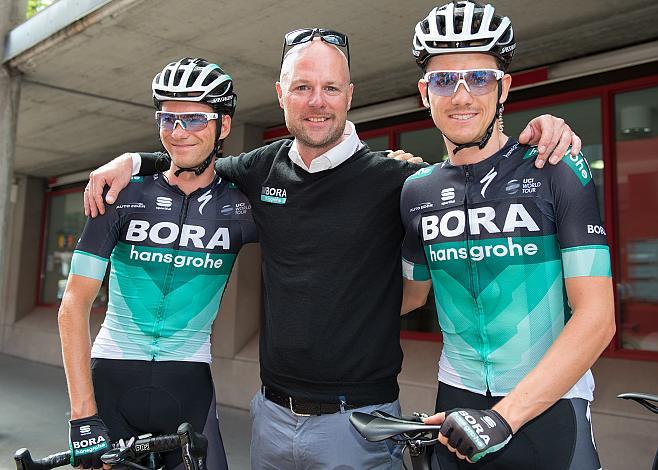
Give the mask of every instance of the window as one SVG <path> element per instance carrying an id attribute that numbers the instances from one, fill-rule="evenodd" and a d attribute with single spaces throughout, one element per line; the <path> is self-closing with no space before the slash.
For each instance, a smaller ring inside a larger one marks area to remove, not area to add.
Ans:
<path id="1" fill-rule="evenodd" d="M 582 151 L 589 163 L 597 191 L 599 209 L 603 219 L 604 213 L 604 202 L 603 198 L 604 190 L 603 172 L 604 166 L 603 157 L 601 109 L 601 101 L 599 97 L 594 99 L 582 100 L 513 112 L 504 112 L 505 134 L 512 137 L 517 138 L 531 119 L 542 114 L 550 114 L 563 118 L 580 137 L 582 141 Z"/>
<path id="2" fill-rule="evenodd" d="M 46 216 L 43 255 L 43 261 L 41 270 L 40 297 L 40 304 L 45 305 L 59 304 L 63 296 L 70 268 L 73 251 L 82 232 L 86 219 L 82 209 L 83 205 L 83 187 L 50 192 L 47 196 L 47 212 Z M 94 308 L 107 304 L 107 278 L 94 303 Z"/>
<path id="3" fill-rule="evenodd" d="M 399 148 L 421 157 L 426 161 L 430 163 L 439 163 L 447 158 L 446 149 L 441 135 L 430 120 L 431 127 L 423 129 L 413 130 L 399 133 L 397 141 Z"/>
<path id="4" fill-rule="evenodd" d="M 615 94 L 615 157 L 618 212 L 616 227 L 618 260 L 618 292 L 621 322 L 619 326 L 621 346 L 626 349 L 638 349 L 648 351 L 658 351 L 658 87 L 641 90 Z"/>
<path id="5" fill-rule="evenodd" d="M 388 143 L 388 138 L 387 134 L 382 136 L 377 136 L 369 138 L 364 138 L 362 139 L 368 146 L 372 151 L 381 151 L 390 149 Z"/>

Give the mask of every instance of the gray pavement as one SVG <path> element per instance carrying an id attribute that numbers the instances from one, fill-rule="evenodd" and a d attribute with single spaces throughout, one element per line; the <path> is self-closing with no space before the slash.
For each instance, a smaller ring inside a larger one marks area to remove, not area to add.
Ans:
<path id="1" fill-rule="evenodd" d="M 67 426 L 69 406 L 63 369 L 0 354 L 0 470 L 15 470 L 12 458 L 18 448 L 27 447 L 35 458 L 67 449 Z M 658 419 L 637 407 L 638 415 L 628 416 L 604 410 L 595 405 L 593 412 L 594 428 L 603 468 L 610 470 L 649 470 L 658 444 Z M 249 470 L 250 417 L 248 411 L 225 407 L 219 407 L 220 424 L 230 468 L 234 470 Z"/>
<path id="2" fill-rule="evenodd" d="M 67 449 L 69 405 L 63 369 L 37 363 L 0 354 L 0 470 L 14 470 L 13 455 L 18 448 L 27 447 L 35 459 Z M 220 424 L 230 469 L 245 470 L 250 469 L 249 460 L 250 420 L 248 411 L 225 407 L 218 407 Z"/>

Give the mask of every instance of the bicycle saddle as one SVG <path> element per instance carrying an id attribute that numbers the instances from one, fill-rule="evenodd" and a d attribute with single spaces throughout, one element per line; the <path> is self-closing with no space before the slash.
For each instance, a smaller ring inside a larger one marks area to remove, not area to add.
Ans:
<path id="1" fill-rule="evenodd" d="M 375 411 L 371 414 L 359 412 L 353 412 L 350 417 L 350 422 L 365 439 L 371 442 L 376 442 L 392 438 L 398 435 L 405 435 L 404 438 L 415 438 L 430 433 L 440 431 L 440 425 L 427 425 L 417 420 L 416 421 L 397 417 L 380 411 Z"/>
<path id="2" fill-rule="evenodd" d="M 658 414 L 658 406 L 652 403 L 653 402 L 658 403 L 658 395 L 652 395 L 641 393 L 622 393 L 617 396 L 617 398 L 628 399 L 635 401 L 649 410 L 654 413 Z"/>

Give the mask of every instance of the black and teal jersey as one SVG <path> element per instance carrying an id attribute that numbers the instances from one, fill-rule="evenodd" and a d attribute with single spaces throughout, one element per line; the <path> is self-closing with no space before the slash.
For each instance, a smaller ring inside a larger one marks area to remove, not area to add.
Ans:
<path id="1" fill-rule="evenodd" d="M 175 186 L 170 186 L 162 174 L 133 178 L 131 182 L 119 195 L 114 205 L 106 206 L 105 214 L 88 220 L 73 256 L 70 273 L 95 279 L 102 280 L 110 260 L 109 299 L 106 317 L 92 348 L 92 357 L 114 359 L 210 362 L 210 335 L 212 323 L 216 316 L 222 295 L 239 249 L 244 244 L 256 241 L 256 230 L 252 218 L 251 206 L 246 197 L 231 183 L 216 177 L 209 186 L 199 189 L 187 196 Z"/>
<path id="2" fill-rule="evenodd" d="M 401 215 L 406 229 L 402 252 L 404 277 L 413 280 L 432 280 L 444 345 L 439 367 L 439 381 L 483 394 L 488 390 L 494 395 L 506 395 L 536 365 L 560 333 L 570 316 L 564 279 L 579 276 L 610 276 L 609 250 L 598 209 L 594 184 L 588 164 L 582 154 L 575 157 L 566 155 L 560 164 L 539 169 L 533 167 L 537 150 L 510 139 L 506 146 L 490 158 L 476 164 L 455 166 L 447 162 L 422 169 L 406 180 L 401 197 Z M 592 399 L 593 380 L 589 371 L 564 397 Z"/>

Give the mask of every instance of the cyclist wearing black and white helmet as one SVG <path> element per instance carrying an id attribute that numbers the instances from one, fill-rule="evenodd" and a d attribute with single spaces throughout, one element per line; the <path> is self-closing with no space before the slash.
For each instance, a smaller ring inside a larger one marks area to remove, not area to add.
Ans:
<path id="1" fill-rule="evenodd" d="M 67 286 L 59 313 L 60 334 L 71 403 L 70 442 L 72 466 L 100 468 L 100 456 L 108 449 L 109 439 L 125 439 L 147 433 L 172 434 L 182 422 L 189 422 L 196 431 L 203 432 L 209 441 L 207 461 L 209 469 L 228 468 L 217 419 L 213 381 L 210 372 L 210 331 L 239 248 L 257 238 L 248 200 L 234 185 L 216 175 L 211 164 L 220 154 L 223 139 L 229 134 L 236 101 L 231 78 L 219 66 L 202 59 L 185 58 L 167 65 L 153 80 L 152 90 L 161 141 L 166 151 L 162 156 L 172 167 L 161 173 L 133 179 L 114 205 L 100 217 L 88 220 L 73 256 Z M 90 349 L 89 311 L 104 278 L 110 258 L 109 302 L 104 322 Z M 165 469 L 182 468 L 180 451 L 163 454 Z"/>
<path id="2" fill-rule="evenodd" d="M 493 6 L 460 0 L 434 9 L 416 26 L 412 51 L 424 74 L 417 84 L 425 107 L 429 107 L 435 125 L 443 135 L 449 158 L 446 162 L 419 171 L 404 183 L 400 207 L 406 233 L 402 251 L 405 286 L 404 309 L 424 302 L 432 284 L 444 343 L 439 366 L 436 414 L 426 422 L 443 425 L 432 464 L 439 469 L 562 469 L 595 470 L 601 468 L 591 430 L 590 407 L 595 385 L 589 369 L 612 338 L 615 328 L 609 251 L 598 208 L 593 179 L 585 157 L 567 153 L 561 163 L 539 172 L 531 162 L 537 147 L 523 145 L 503 133 L 502 112 L 513 78 L 507 73 L 516 45 L 510 19 L 496 13 Z"/>

